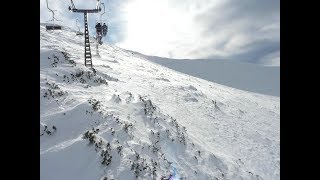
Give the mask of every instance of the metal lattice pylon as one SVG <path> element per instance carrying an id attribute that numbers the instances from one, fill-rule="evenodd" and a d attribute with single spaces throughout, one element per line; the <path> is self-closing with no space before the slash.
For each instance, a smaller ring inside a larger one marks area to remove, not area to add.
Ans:
<path id="1" fill-rule="evenodd" d="M 92 58 L 90 46 L 89 32 L 88 28 L 87 17 L 87 13 L 84 13 L 84 18 L 85 28 L 84 32 L 85 36 L 85 56 L 84 54 L 85 66 L 86 66 L 90 65 L 92 69 Z"/>

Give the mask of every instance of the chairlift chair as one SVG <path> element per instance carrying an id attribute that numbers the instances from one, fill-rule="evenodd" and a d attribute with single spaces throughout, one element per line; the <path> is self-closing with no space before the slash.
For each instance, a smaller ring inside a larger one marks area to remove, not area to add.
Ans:
<path id="1" fill-rule="evenodd" d="M 103 4 L 103 13 L 100 14 L 100 22 L 101 26 L 103 26 L 103 23 L 102 22 L 108 21 L 106 20 L 102 20 L 102 17 L 105 13 L 105 7 L 104 3 L 101 3 L 102 6 Z M 108 31 L 108 24 L 106 24 L 106 29 L 105 29 L 102 27 L 102 36 L 105 37 Z"/>
<path id="2" fill-rule="evenodd" d="M 46 25 L 46 30 L 61 30 L 62 29 L 61 26 L 57 25 Z"/>
<path id="3" fill-rule="evenodd" d="M 78 19 L 76 19 L 76 26 L 78 27 L 78 31 L 77 31 L 76 35 L 81 35 L 81 36 L 85 34 L 80 31 L 80 26 L 78 24 Z"/>
<path id="4" fill-rule="evenodd" d="M 61 30 L 62 29 L 60 25 L 56 25 L 54 21 L 57 20 L 55 21 L 60 21 L 58 20 L 53 16 L 55 16 L 54 11 L 55 11 L 57 10 L 53 10 L 49 8 L 48 4 L 48 0 L 46 0 L 48 11 L 49 9 L 52 13 L 52 19 L 48 21 L 53 21 L 53 24 L 51 25 L 46 25 L 46 30 Z"/>
<path id="5" fill-rule="evenodd" d="M 95 27 L 96 29 L 96 37 L 95 38 L 100 45 L 102 44 L 102 38 L 103 34 L 102 25 L 98 22 Z M 97 29 L 97 25 L 100 24 L 100 30 Z"/>

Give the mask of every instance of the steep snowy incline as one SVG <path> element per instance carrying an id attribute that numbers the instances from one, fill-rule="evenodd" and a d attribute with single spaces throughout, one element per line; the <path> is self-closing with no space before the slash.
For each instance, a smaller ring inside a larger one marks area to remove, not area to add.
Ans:
<path id="1" fill-rule="evenodd" d="M 243 91 L 177 72 L 148 60 L 143 56 L 111 45 L 103 44 L 100 48 L 100 56 L 95 56 L 95 43 L 91 44 L 93 58 L 94 70 L 89 69 L 83 65 L 83 36 L 76 36 L 74 31 L 64 27 L 62 31 L 46 31 L 44 27 L 40 25 L 40 88 L 41 92 L 40 131 L 40 176 L 42 180 L 97 179 L 159 179 L 163 176 L 168 177 L 170 173 L 175 174 L 175 178 L 194 179 L 280 179 L 280 98 Z"/>
<path id="2" fill-rule="evenodd" d="M 269 95 L 276 96 L 280 97 L 280 66 L 267 66 L 259 64 L 255 64 L 240 62 L 224 59 L 204 59 L 192 60 L 172 59 L 164 58 L 153 56 L 147 56 L 140 54 L 145 58 L 162 65 L 183 73 L 207 80 L 213 82 L 221 84 L 238 89 Z"/>

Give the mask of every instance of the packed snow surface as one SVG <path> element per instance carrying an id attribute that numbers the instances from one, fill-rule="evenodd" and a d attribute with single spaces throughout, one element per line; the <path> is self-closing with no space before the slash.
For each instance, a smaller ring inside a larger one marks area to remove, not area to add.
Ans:
<path id="1" fill-rule="evenodd" d="M 99 46 L 99 57 L 96 53 L 96 44 L 92 38 L 91 46 L 94 70 L 84 66 L 84 36 L 76 36 L 76 32 L 64 26 L 62 30 L 52 31 L 46 31 L 44 26 L 40 24 L 40 180 L 57 180 L 144 179 L 160 179 L 172 175 L 172 179 L 263 179 L 267 180 L 280 179 L 280 98 L 276 96 L 271 96 L 243 90 L 203 79 L 173 70 L 158 64 L 139 54 L 106 44 Z"/>

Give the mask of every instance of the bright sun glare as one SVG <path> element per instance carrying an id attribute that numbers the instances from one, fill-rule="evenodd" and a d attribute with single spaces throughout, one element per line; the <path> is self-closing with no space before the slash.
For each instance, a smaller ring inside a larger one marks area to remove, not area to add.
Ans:
<path id="1" fill-rule="evenodd" d="M 154 55 L 171 56 L 168 54 L 161 54 L 160 49 L 164 47 L 172 49 L 176 47 L 165 47 L 172 44 L 180 38 L 186 38 L 191 37 L 190 34 L 192 32 L 190 29 L 190 19 L 184 14 L 178 10 L 171 7 L 168 1 L 135 0 L 127 4 L 124 10 L 124 16 L 127 21 L 126 28 L 126 37 L 124 42 L 120 42 L 118 45 L 123 48 L 132 49 L 145 53 Z"/>

